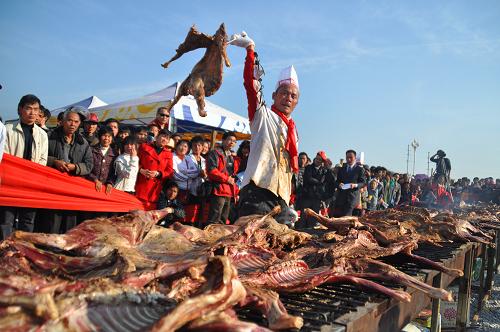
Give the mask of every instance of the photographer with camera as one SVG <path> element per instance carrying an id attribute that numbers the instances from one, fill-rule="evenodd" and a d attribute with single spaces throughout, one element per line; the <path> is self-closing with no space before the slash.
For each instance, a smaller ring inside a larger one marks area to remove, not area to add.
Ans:
<path id="1" fill-rule="evenodd" d="M 444 176 L 444 185 L 448 191 L 449 189 L 450 182 L 450 178 L 451 166 L 450 159 L 446 158 L 446 154 L 443 150 L 438 150 L 434 155 L 430 157 L 430 161 L 436 163 L 436 170 L 434 176 L 433 183 L 437 183 L 440 176 Z"/>

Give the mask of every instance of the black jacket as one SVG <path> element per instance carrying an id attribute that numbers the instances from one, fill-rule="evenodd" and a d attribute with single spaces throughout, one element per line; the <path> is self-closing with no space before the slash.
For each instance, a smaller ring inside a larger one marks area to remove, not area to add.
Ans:
<path id="1" fill-rule="evenodd" d="M 336 185 L 337 189 L 340 184 L 350 184 L 354 183 L 357 184 L 357 188 L 351 189 L 339 189 L 338 196 L 335 203 L 336 207 L 343 206 L 351 207 L 351 208 L 355 206 L 357 201 L 357 195 L 359 190 L 366 185 L 365 171 L 360 165 L 355 165 L 351 171 L 347 173 L 347 164 L 344 164 L 342 168 L 339 171 L 337 177 Z"/>
<path id="2" fill-rule="evenodd" d="M 313 164 L 312 164 L 305 167 L 303 178 L 302 196 L 311 199 L 317 199 L 322 200 L 327 199 L 333 196 L 332 184 L 334 184 L 334 177 L 333 172 L 329 169 L 323 166 L 317 167 Z"/>
<path id="3" fill-rule="evenodd" d="M 166 199 L 165 193 L 163 191 L 158 202 L 158 209 L 163 209 L 168 207 L 173 208 L 174 212 L 168 215 L 157 224 L 162 226 L 167 227 L 177 221 L 181 221 L 182 222 L 185 216 L 185 211 L 183 206 L 180 202 L 175 199 L 171 200 Z"/>
<path id="4" fill-rule="evenodd" d="M 94 165 L 92 171 L 87 177 L 89 180 L 93 181 L 98 180 L 103 183 L 108 184 L 114 185 L 116 178 L 116 174 L 114 166 L 115 160 L 117 156 L 111 146 L 103 157 L 100 144 L 92 148 L 93 161 Z"/>
<path id="5" fill-rule="evenodd" d="M 432 156 L 429 160 L 435 163 L 436 163 L 435 177 L 436 181 L 440 175 L 444 175 L 445 176 L 445 180 L 448 182 L 450 176 L 451 166 L 450 160 L 448 158 L 436 156 Z"/>
<path id="6" fill-rule="evenodd" d="M 69 161 L 76 165 L 75 174 L 73 175 L 84 176 L 89 174 L 92 170 L 94 162 L 93 161 L 93 157 L 91 152 L 91 148 L 86 140 L 79 133 L 75 133 L 73 141 L 69 151 Z M 64 144 L 64 135 L 62 127 L 58 127 L 49 134 L 48 146 L 48 157 L 47 166 L 54 167 L 54 160 L 63 160 L 64 156 L 63 148 Z"/>

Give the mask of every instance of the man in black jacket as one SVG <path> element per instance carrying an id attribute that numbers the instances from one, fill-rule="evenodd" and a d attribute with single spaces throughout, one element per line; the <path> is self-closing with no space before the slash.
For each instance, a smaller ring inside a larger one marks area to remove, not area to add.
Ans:
<path id="1" fill-rule="evenodd" d="M 346 151 L 346 162 L 339 171 L 337 177 L 337 186 L 339 191 L 335 204 L 334 216 L 351 216 L 356 203 L 359 190 L 366 185 L 366 181 L 364 169 L 359 165 L 356 164 L 356 153 L 353 149 Z"/>
<path id="2" fill-rule="evenodd" d="M 312 164 L 306 166 L 303 175 L 303 185 L 301 197 L 301 204 L 300 202 L 301 209 L 309 208 L 319 213 L 321 208 L 321 204 L 325 199 L 329 198 L 333 195 L 333 191 L 329 196 L 327 193 L 327 184 L 331 182 L 334 177 L 332 171 L 325 164 L 327 161 L 327 157 L 324 151 L 319 151 L 314 159 Z M 317 223 L 309 218 L 304 218 L 301 226 L 305 228 L 312 227 Z"/>
<path id="3" fill-rule="evenodd" d="M 91 148 L 86 140 L 78 131 L 81 121 L 80 113 L 76 110 L 68 109 L 64 114 L 61 126 L 57 128 L 50 134 L 49 139 L 48 158 L 47 165 L 67 174 L 82 177 L 88 175 L 92 170 L 94 163 Z M 52 233 L 64 233 L 73 227 L 77 224 L 78 211 L 69 211 L 55 210 L 47 213 L 47 218 L 41 218 L 41 222 L 35 226 L 39 232 Z"/>

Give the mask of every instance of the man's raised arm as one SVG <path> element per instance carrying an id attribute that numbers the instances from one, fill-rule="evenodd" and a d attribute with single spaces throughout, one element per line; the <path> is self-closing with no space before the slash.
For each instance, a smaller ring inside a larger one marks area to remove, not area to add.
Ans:
<path id="1" fill-rule="evenodd" d="M 252 39 L 247 36 L 245 32 L 233 35 L 229 44 L 245 48 L 247 52 L 245 63 L 243 76 L 244 78 L 244 86 L 246 91 L 248 103 L 248 113 L 249 121 L 252 121 L 255 113 L 263 104 L 259 105 L 259 100 L 262 100 L 260 89 L 260 83 L 254 75 L 255 71 L 255 54 L 254 49 L 255 45 Z"/>

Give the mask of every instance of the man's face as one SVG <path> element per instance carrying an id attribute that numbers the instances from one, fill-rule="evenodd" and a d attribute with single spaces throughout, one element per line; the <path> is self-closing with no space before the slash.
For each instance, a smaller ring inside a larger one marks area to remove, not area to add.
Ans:
<path id="1" fill-rule="evenodd" d="M 347 153 L 346 154 L 346 162 L 350 165 L 354 165 L 354 164 L 356 160 L 356 156 L 351 152 Z"/>
<path id="2" fill-rule="evenodd" d="M 176 135 L 172 137 L 173 140 L 175 145 L 179 144 L 178 143 L 181 139 L 181 137 L 177 135 Z"/>
<path id="3" fill-rule="evenodd" d="M 232 136 L 230 136 L 223 140 L 222 145 L 224 150 L 230 150 L 235 146 L 236 142 L 236 137 Z"/>
<path id="4" fill-rule="evenodd" d="M 164 124 L 168 124 L 170 115 L 170 112 L 165 109 L 160 109 L 158 113 L 157 114 L 156 118 L 159 123 Z"/>
<path id="5" fill-rule="evenodd" d="M 87 134 L 91 135 L 95 133 L 97 129 L 97 123 L 91 122 L 84 122 L 84 130 Z"/>
<path id="6" fill-rule="evenodd" d="M 66 135 L 70 135 L 75 133 L 78 129 L 80 125 L 81 120 L 79 115 L 75 113 L 71 113 L 65 118 L 67 119 L 63 119 L 63 130 Z"/>
<path id="7" fill-rule="evenodd" d="M 113 137 L 109 134 L 107 133 L 100 136 L 100 143 L 102 147 L 109 147 L 111 145 Z"/>
<path id="8" fill-rule="evenodd" d="M 170 138 L 170 136 L 169 135 L 161 134 L 156 136 L 156 140 L 155 141 L 157 146 L 161 147 L 165 147 L 168 145 Z"/>
<path id="9" fill-rule="evenodd" d="M 114 136 L 116 137 L 119 131 L 119 126 L 117 122 L 111 122 L 109 123 L 108 123 L 107 127 L 111 129 L 113 133 L 113 137 Z"/>
<path id="10" fill-rule="evenodd" d="M 283 84 L 278 88 L 276 92 L 273 93 L 272 98 L 273 96 L 274 105 L 278 110 L 283 113 L 288 117 L 290 116 L 298 103 L 299 93 L 298 89 L 295 85 L 291 84 Z"/>
<path id="11" fill-rule="evenodd" d="M 38 102 L 31 104 L 27 104 L 20 108 L 18 110 L 19 117 L 21 122 L 28 125 L 33 125 L 39 118 L 40 110 L 40 106 Z"/>
<path id="12" fill-rule="evenodd" d="M 397 173 L 395 176 L 394 174 L 394 179 L 396 182 L 399 181 L 399 176 Z"/>

